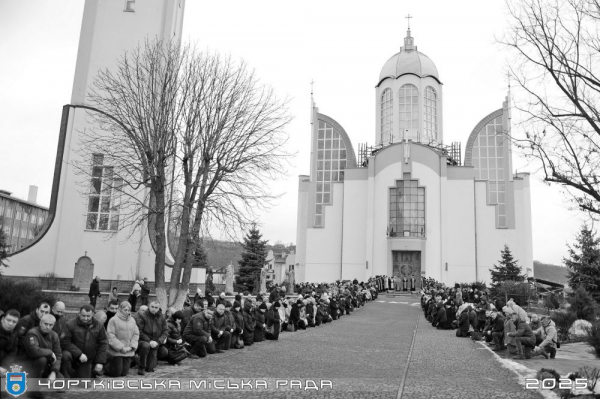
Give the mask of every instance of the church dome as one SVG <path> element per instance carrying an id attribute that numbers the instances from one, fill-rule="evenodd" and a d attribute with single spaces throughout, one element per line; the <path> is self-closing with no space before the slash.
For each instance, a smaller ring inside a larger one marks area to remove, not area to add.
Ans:
<path id="1" fill-rule="evenodd" d="M 439 77 L 437 69 L 432 60 L 424 54 L 418 51 L 416 46 L 414 46 L 414 39 L 410 34 L 410 28 L 407 33 L 407 36 L 404 40 L 405 46 L 400 48 L 400 52 L 391 57 L 384 65 L 381 71 L 379 81 L 380 82 L 387 78 L 395 79 L 406 74 L 413 74 L 420 77 L 432 77 L 441 83 Z"/>

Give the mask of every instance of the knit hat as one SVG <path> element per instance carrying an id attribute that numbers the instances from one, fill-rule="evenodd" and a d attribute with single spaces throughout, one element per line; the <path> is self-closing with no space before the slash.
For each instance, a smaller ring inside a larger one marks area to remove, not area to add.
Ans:
<path id="1" fill-rule="evenodd" d="M 267 306 L 263 301 L 259 307 L 259 309 L 263 310 L 267 310 Z"/>
<path id="2" fill-rule="evenodd" d="M 279 308 L 281 306 L 279 302 L 275 302 L 273 306 L 275 308 Z"/>
<path id="3" fill-rule="evenodd" d="M 235 301 L 237 301 L 237 302 L 241 303 L 242 297 L 240 294 L 237 294 L 235 297 Z"/>
<path id="4" fill-rule="evenodd" d="M 232 307 L 232 303 L 229 301 L 225 301 L 225 305 L 226 309 L 228 307 Z"/>
<path id="5" fill-rule="evenodd" d="M 235 300 L 232 307 L 235 309 L 236 308 L 241 308 L 241 306 L 240 301 L 239 303 L 236 299 L 236 302 Z"/>

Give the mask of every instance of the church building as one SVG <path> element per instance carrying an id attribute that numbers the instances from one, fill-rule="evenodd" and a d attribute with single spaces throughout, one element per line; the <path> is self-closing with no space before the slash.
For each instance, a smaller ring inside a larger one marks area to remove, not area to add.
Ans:
<path id="1" fill-rule="evenodd" d="M 322 282 L 346 279 L 363 281 L 374 275 L 396 276 L 420 282 L 420 276 L 431 277 L 448 285 L 457 282 L 490 281 L 490 269 L 500 258 L 500 252 L 507 244 L 525 272 L 531 276 L 533 270 L 530 183 L 528 173 L 513 173 L 510 133 L 510 98 L 506 98 L 501 107 L 481 119 L 468 136 L 463 153 L 460 143 L 444 144 L 443 85 L 436 66 L 430 58 L 418 51 L 409 28 L 403 47 L 384 64 L 376 84 L 374 144 L 355 147 L 345 130 L 333 117 L 320 113 L 314 104 L 312 110 L 310 175 L 299 176 L 296 270 L 297 281 Z"/>

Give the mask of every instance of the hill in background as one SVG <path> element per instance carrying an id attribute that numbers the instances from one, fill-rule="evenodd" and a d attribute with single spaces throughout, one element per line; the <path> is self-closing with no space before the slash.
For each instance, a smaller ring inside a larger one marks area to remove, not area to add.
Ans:
<path id="1" fill-rule="evenodd" d="M 218 270 L 232 264 L 237 274 L 239 266 L 237 261 L 241 259 L 241 256 L 243 249 L 241 243 L 228 241 L 205 239 L 204 242 L 204 247 L 207 253 L 207 257 L 208 263 L 214 270 Z M 289 253 L 292 250 L 296 251 L 296 246 L 291 243 L 286 245 L 278 241 L 273 244 L 267 244 L 267 251 L 272 249 L 275 253 L 284 251 Z"/>

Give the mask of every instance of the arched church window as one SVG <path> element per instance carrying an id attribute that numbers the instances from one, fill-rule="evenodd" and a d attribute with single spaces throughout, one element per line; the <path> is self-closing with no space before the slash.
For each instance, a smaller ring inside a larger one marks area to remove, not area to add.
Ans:
<path id="1" fill-rule="evenodd" d="M 489 205 L 496 205 L 496 211 L 497 227 L 502 228 L 507 227 L 506 196 L 506 189 L 508 178 L 508 166 L 505 161 L 505 136 L 503 132 L 502 116 L 498 116 L 486 124 L 479 133 L 473 144 L 472 156 L 472 160 L 476 175 L 476 179 L 481 180 L 487 180 L 487 196 Z"/>
<path id="2" fill-rule="evenodd" d="M 396 182 L 396 187 L 390 188 L 390 210 L 388 232 L 388 237 L 425 237 L 425 187 L 418 187 L 418 180 L 410 180 L 410 173 L 405 173 L 403 179 Z"/>
<path id="3" fill-rule="evenodd" d="M 385 89 L 381 96 L 381 141 L 389 140 L 392 133 L 393 123 L 393 97 L 392 90 L 388 88 L 389 89 Z"/>
<path id="4" fill-rule="evenodd" d="M 437 140 L 437 94 L 435 90 L 430 86 L 425 88 L 424 99 L 424 138 L 427 142 L 431 142 Z"/>
<path id="5" fill-rule="evenodd" d="M 417 140 L 419 107 L 418 109 L 419 95 L 416 86 L 409 84 L 404 84 L 399 91 L 399 122 L 400 136 L 403 137 L 406 133 L 406 138 L 413 138 Z"/>
<path id="6" fill-rule="evenodd" d="M 319 124 L 317 142 L 317 172 L 316 197 L 315 202 L 316 206 L 314 223 L 315 227 L 322 227 L 324 224 L 324 205 L 331 205 L 332 197 L 332 183 L 344 181 L 344 173 L 346 165 L 347 156 L 345 143 L 342 137 L 334 127 L 323 120 L 319 120 Z"/>

